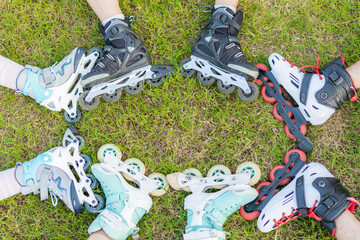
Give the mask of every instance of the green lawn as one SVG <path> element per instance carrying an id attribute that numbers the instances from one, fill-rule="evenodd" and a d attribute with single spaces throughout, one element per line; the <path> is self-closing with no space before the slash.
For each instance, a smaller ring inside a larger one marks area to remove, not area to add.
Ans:
<path id="1" fill-rule="evenodd" d="M 90 155 L 96 163 L 96 153 L 100 146 L 106 143 L 113 143 L 118 145 L 126 158 L 135 157 L 144 160 L 148 174 L 156 171 L 166 174 L 196 166 L 204 175 L 215 164 L 224 164 L 234 171 L 242 161 L 252 161 L 258 164 L 263 172 L 261 181 L 267 180 L 270 169 L 280 164 L 286 151 L 297 146 L 296 142 L 289 140 L 283 132 L 283 125 L 272 116 L 272 105 L 263 101 L 260 97 L 253 103 L 240 102 L 235 94 L 226 97 L 214 87 L 206 88 L 199 85 L 195 78 L 185 79 L 178 72 L 161 87 L 154 89 L 146 87 L 142 93 L 135 96 L 123 95 L 121 101 L 111 104 L 103 102 L 95 111 L 84 112 L 82 120 L 77 125 L 86 142 L 82 152 Z M 267 63 L 267 56 L 276 51 L 298 65 L 315 64 L 319 53 L 322 66 L 342 54 L 350 65 L 360 59 L 360 3 L 356 0 L 335 1 L 331 0 L 297 1 L 243 0 L 238 7 L 244 10 L 244 22 L 240 35 L 243 51 L 251 63 Z M 12 0 L 0 0 L 0 54 L 21 64 L 30 64 L 44 68 L 60 60 L 76 46 L 82 46 L 88 49 L 95 46 L 103 47 L 103 40 L 97 28 L 98 20 L 85 1 L 73 0 L 48 1 Z M 132 26 L 144 40 L 152 56 L 154 63 L 171 65 L 176 68 L 182 59 L 191 55 L 191 46 L 209 17 L 201 8 L 206 5 L 212 5 L 214 1 L 124 0 L 120 5 L 126 15 L 135 15 L 137 20 Z M 1 170 L 14 167 L 16 161 L 27 161 L 41 153 L 61 144 L 62 136 L 68 126 L 61 113 L 53 112 L 38 105 L 29 97 L 14 95 L 12 90 L 0 87 L 0 156 Z M 0 239 L 7 239 L 83 239 L 87 237 L 87 228 L 96 216 L 85 212 L 75 215 L 61 202 L 54 208 L 49 200 L 40 202 L 38 195 L 17 196 L 0 202 Z M 360 114 L 358 100 L 355 104 L 348 102 L 322 126 L 308 126 L 307 136 L 314 142 L 314 150 L 308 154 L 308 160 L 322 163 L 336 176 L 340 179 L 353 196 L 360 199 L 359 170 Z M 139 223 L 141 239 L 181 239 L 186 223 L 186 214 L 183 208 L 183 202 L 188 193 L 170 191 L 162 197 L 153 198 L 154 204 L 151 210 Z M 330 235 L 313 218 L 294 221 L 268 234 L 261 233 L 256 226 L 256 221 L 247 222 L 236 212 L 226 222 L 224 229 L 232 234 L 228 239 L 320 239 L 330 239 Z"/>

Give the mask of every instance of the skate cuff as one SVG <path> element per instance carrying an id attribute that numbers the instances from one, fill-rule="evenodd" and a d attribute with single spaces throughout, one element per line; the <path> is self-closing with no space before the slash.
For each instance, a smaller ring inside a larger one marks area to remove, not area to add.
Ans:
<path id="1" fill-rule="evenodd" d="M 354 212 L 354 210 L 360 206 L 360 202 L 356 200 L 356 199 L 352 197 L 348 197 L 346 200 L 350 201 L 350 203 L 348 207 L 345 209 L 348 210 L 352 213 Z"/>
<path id="2" fill-rule="evenodd" d="M 37 70 L 35 73 L 31 67 L 30 69 L 28 65 L 27 67 L 28 71 L 27 72 L 27 79 L 23 89 L 23 94 L 28 97 L 29 92 L 32 91 L 35 97 L 36 102 L 39 104 L 44 101 L 51 97 L 53 90 L 49 89 L 42 88 L 40 85 L 39 80 L 41 74 L 41 70 Z"/>
<path id="3" fill-rule="evenodd" d="M 226 237 L 226 232 L 215 229 L 203 228 L 199 228 L 195 231 L 189 232 L 190 233 L 183 234 L 183 239 L 186 240 L 212 240 L 225 239 Z"/>

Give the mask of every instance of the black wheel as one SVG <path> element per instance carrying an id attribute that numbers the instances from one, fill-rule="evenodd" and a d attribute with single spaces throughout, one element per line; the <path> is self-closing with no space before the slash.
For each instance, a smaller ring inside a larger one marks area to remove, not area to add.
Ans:
<path id="1" fill-rule="evenodd" d="M 80 135 L 80 133 L 78 129 L 74 126 L 70 126 L 68 129 L 72 132 L 72 134 L 76 135 Z"/>
<path id="2" fill-rule="evenodd" d="M 110 103 L 118 101 L 121 97 L 122 93 L 122 90 L 120 89 L 116 89 L 114 93 L 112 94 L 103 94 L 100 96 L 104 99 L 103 100 Z"/>
<path id="3" fill-rule="evenodd" d="M 82 116 L 80 109 L 78 109 L 77 108 L 76 113 L 72 114 L 75 116 L 72 116 L 65 111 L 64 114 L 65 119 L 68 123 L 73 124 L 74 124 L 80 120 Z"/>
<path id="4" fill-rule="evenodd" d="M 79 100 L 79 104 L 81 107 L 82 108 L 87 111 L 90 111 L 96 108 L 100 103 L 100 98 L 98 96 L 93 98 L 90 102 L 85 101 L 86 98 L 89 92 L 89 90 L 87 91 L 85 91 L 80 95 Z"/>
<path id="5" fill-rule="evenodd" d="M 180 63 L 179 65 L 180 67 L 180 71 L 185 78 L 190 77 L 194 75 L 196 71 L 193 69 L 184 69 L 183 66 L 187 63 L 191 61 L 191 59 L 189 58 L 185 58 L 187 59 L 183 59 Z"/>
<path id="6" fill-rule="evenodd" d="M 147 81 L 150 85 L 152 87 L 158 87 L 162 85 L 163 84 L 166 77 L 167 76 L 163 76 L 158 78 L 147 80 Z"/>
<path id="7" fill-rule="evenodd" d="M 143 87 L 143 81 L 139 81 L 134 87 L 128 86 L 124 87 L 124 91 L 130 95 L 135 95 L 140 93 Z"/>
<path id="8" fill-rule="evenodd" d="M 216 78 L 212 77 L 208 77 L 202 76 L 204 75 L 200 72 L 197 73 L 197 78 L 199 81 L 201 85 L 206 86 L 210 86 L 214 84 L 216 80 Z"/>
<path id="9" fill-rule="evenodd" d="M 96 189 L 99 183 L 97 179 L 96 179 L 94 175 L 90 174 L 86 174 L 86 175 L 90 180 L 88 181 L 91 181 L 90 186 L 92 190 Z M 87 180 L 86 182 L 88 182 Z"/>
<path id="10" fill-rule="evenodd" d="M 231 84 L 227 85 L 226 85 L 220 80 L 217 81 L 217 86 L 220 92 L 225 94 L 229 94 L 233 93 L 236 89 L 236 86 Z"/>
<path id="11" fill-rule="evenodd" d="M 79 155 L 83 158 L 84 162 L 84 166 L 83 167 L 84 171 L 87 171 L 90 167 L 91 163 L 91 159 L 90 156 L 89 156 L 85 154 L 81 154 Z"/>
<path id="12" fill-rule="evenodd" d="M 105 201 L 103 197 L 102 196 L 98 194 L 94 194 L 97 201 L 97 203 L 95 202 L 91 203 L 95 206 L 92 206 L 88 203 L 86 201 L 85 205 L 85 209 L 89 212 L 92 213 L 98 213 L 103 209 L 105 205 Z"/>
<path id="13" fill-rule="evenodd" d="M 240 88 L 238 88 L 238 95 L 240 99 L 241 100 L 245 102 L 251 102 L 256 100 L 259 94 L 259 90 L 255 83 L 251 82 L 248 82 L 248 84 L 251 90 L 251 93 L 247 94 Z"/>

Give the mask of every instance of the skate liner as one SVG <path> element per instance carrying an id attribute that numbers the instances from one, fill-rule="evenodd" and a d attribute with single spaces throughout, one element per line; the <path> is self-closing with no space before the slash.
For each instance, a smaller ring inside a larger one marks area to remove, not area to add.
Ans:
<path id="1" fill-rule="evenodd" d="M 36 194 L 40 194 L 40 200 L 46 200 L 50 196 L 54 207 L 58 202 L 58 198 L 63 201 L 70 210 L 77 213 L 83 210 L 83 203 L 88 208 L 100 210 L 104 205 L 104 200 L 100 195 L 94 194 L 93 190 L 97 187 L 98 183 L 93 175 L 84 173 L 90 168 L 90 157 L 84 154 L 80 154 L 80 145 L 84 143 L 80 136 L 75 136 L 73 132 L 75 128 L 66 130 L 63 140 L 63 146 L 54 148 L 37 156 L 36 158 L 22 163 L 18 162 L 15 172 L 15 177 L 21 187 L 21 193 L 25 195 L 32 193 Z"/>
<path id="2" fill-rule="evenodd" d="M 156 196 L 160 196 L 166 193 L 168 186 L 166 178 L 163 174 L 155 173 L 145 177 L 145 166 L 143 162 L 135 158 L 131 158 L 123 162 L 121 160 L 122 154 L 116 145 L 106 144 L 99 149 L 98 154 L 99 164 L 92 165 L 92 171 L 100 183 L 106 198 L 106 207 L 99 215 L 90 226 L 88 230 L 89 234 L 103 229 L 107 235 L 113 239 L 125 239 L 131 234 L 134 240 L 139 238 L 138 233 L 139 229 L 136 225 L 140 220 L 150 209 L 153 203 L 149 194 Z M 128 181 L 135 183 L 137 187 L 129 184 Z"/>
<path id="3" fill-rule="evenodd" d="M 86 51 L 81 47 L 77 47 L 59 63 L 42 70 L 34 66 L 27 65 L 25 70 L 19 74 L 17 81 L 17 87 L 23 89 L 15 93 L 22 93 L 35 99 L 37 103 L 38 103 L 53 111 L 60 111 L 64 109 L 64 115 L 67 122 L 74 123 L 81 119 L 81 112 L 77 107 L 77 103 L 80 96 L 83 91 L 83 88 L 79 80 L 84 75 L 88 74 L 102 54 L 102 50 L 98 48 L 91 48 L 86 55 Z"/>
<path id="4" fill-rule="evenodd" d="M 165 65 L 151 65 L 151 58 L 149 53 L 143 42 L 131 27 L 128 17 L 124 20 L 118 19 L 114 19 L 107 23 L 106 26 L 99 25 L 100 31 L 104 38 L 106 45 L 104 51 L 104 55 L 93 69 L 83 77 L 81 82 L 85 90 L 81 95 L 79 103 L 82 108 L 86 110 L 94 110 L 100 103 L 100 95 L 105 102 L 114 102 L 119 100 L 123 90 L 127 93 L 131 95 L 139 94 L 141 91 L 146 81 L 151 87 L 158 87 L 162 85 L 165 79 L 171 76 L 174 69 Z"/>
<path id="5" fill-rule="evenodd" d="M 196 41 L 193 48 L 193 53 L 190 58 L 184 60 L 180 63 L 181 71 L 184 77 L 192 77 L 197 71 L 197 78 L 200 84 L 206 86 L 212 86 L 217 80 L 217 86 L 220 92 L 227 94 L 231 94 L 237 89 L 239 98 L 244 101 L 249 102 L 256 100 L 259 93 L 258 87 L 252 82 L 247 82 L 258 77 L 258 69 L 247 61 L 241 49 L 240 42 L 237 36 L 240 30 L 243 18 L 243 14 L 241 10 L 234 14 L 231 9 L 225 7 L 221 7 L 216 9 L 212 9 L 212 15 L 205 27 L 201 32 L 199 37 Z"/>
<path id="6" fill-rule="evenodd" d="M 249 186 L 257 183 L 261 176 L 261 172 L 258 166 L 253 163 L 247 162 L 240 165 L 236 170 L 236 174 L 230 175 L 231 173 L 227 167 L 220 165 L 215 166 L 209 170 L 207 177 L 202 177 L 200 172 L 196 169 L 188 169 L 181 173 L 179 172 L 167 175 L 168 182 L 173 189 L 178 190 L 183 190 L 193 193 L 185 198 L 184 208 L 187 212 L 187 225 L 183 238 L 187 240 L 204 239 L 209 240 L 214 239 L 225 239 L 228 233 L 223 231 L 223 225 L 229 216 L 243 205 L 255 199 L 257 195 L 257 191 Z M 218 192 L 206 192 L 210 189 L 218 189 Z"/>
<path id="7" fill-rule="evenodd" d="M 298 147 L 306 153 L 312 150 L 313 146 L 310 140 L 305 136 L 306 132 L 306 124 L 308 121 L 315 126 L 323 123 L 338 109 L 348 100 L 353 101 L 357 100 L 356 90 L 349 74 L 346 72 L 344 59 L 342 56 L 329 63 L 322 69 L 318 68 L 319 58 L 316 66 L 309 65 L 299 68 L 278 54 L 274 53 L 270 55 L 269 60 L 271 71 L 264 65 L 260 64 L 258 66 L 260 69 L 259 83 L 264 85 L 261 90 L 261 95 L 266 102 L 272 103 L 276 102 L 273 108 L 273 113 L 276 119 L 285 122 L 284 130 L 289 139 L 298 140 Z M 283 97 L 280 84 L 291 96 L 298 106 L 295 107 Z M 303 71 L 307 67 L 312 67 L 314 70 Z"/>

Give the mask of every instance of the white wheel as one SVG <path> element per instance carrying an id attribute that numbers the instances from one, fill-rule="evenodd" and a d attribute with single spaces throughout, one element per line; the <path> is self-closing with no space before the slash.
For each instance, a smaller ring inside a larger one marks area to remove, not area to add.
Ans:
<path id="1" fill-rule="evenodd" d="M 202 176 L 201 172 L 197 169 L 193 168 L 190 168 L 185 170 L 184 169 L 183 174 L 188 175 L 195 176 L 199 178 L 202 178 Z M 183 190 L 187 192 L 191 192 L 189 187 L 186 187 L 182 188 Z"/>
<path id="2" fill-rule="evenodd" d="M 230 169 L 223 165 L 217 165 L 213 167 L 208 171 L 207 176 L 208 177 L 215 176 L 213 175 L 219 174 L 226 175 L 230 175 L 231 173 Z M 228 185 L 216 185 L 211 187 L 217 189 L 221 189 L 227 186 Z M 220 182 L 224 180 L 223 179 L 219 179 L 216 181 Z"/>
<path id="3" fill-rule="evenodd" d="M 151 178 L 150 179 L 159 181 L 161 183 L 161 187 L 160 185 L 159 188 L 150 193 L 151 195 L 156 196 L 160 196 L 164 195 L 169 188 L 169 185 L 165 175 L 160 173 L 153 173 L 147 177 Z"/>
<path id="4" fill-rule="evenodd" d="M 102 146 L 101 146 L 97 153 L 97 157 L 101 163 L 102 161 L 103 163 L 106 151 L 113 151 L 114 155 L 120 160 L 122 156 L 122 154 L 120 150 L 116 145 L 112 144 L 106 144 Z"/>
<path id="5" fill-rule="evenodd" d="M 251 177 L 249 183 L 250 187 L 251 186 L 255 185 L 260 179 L 261 177 L 261 171 L 258 165 L 252 162 L 244 162 L 237 167 L 236 171 L 237 175 L 239 173 L 245 172 L 249 172 L 251 173 Z"/>
<path id="6" fill-rule="evenodd" d="M 125 163 L 131 166 L 131 167 L 135 166 L 137 171 L 143 175 L 145 174 L 146 169 L 144 163 L 140 160 L 135 158 L 131 158 L 124 161 L 124 163 Z M 129 173 L 123 173 L 124 178 L 129 181 L 134 181 L 136 180 L 132 178 L 131 175 L 135 175 L 135 173 L 134 171 L 129 169 L 128 172 Z"/>

